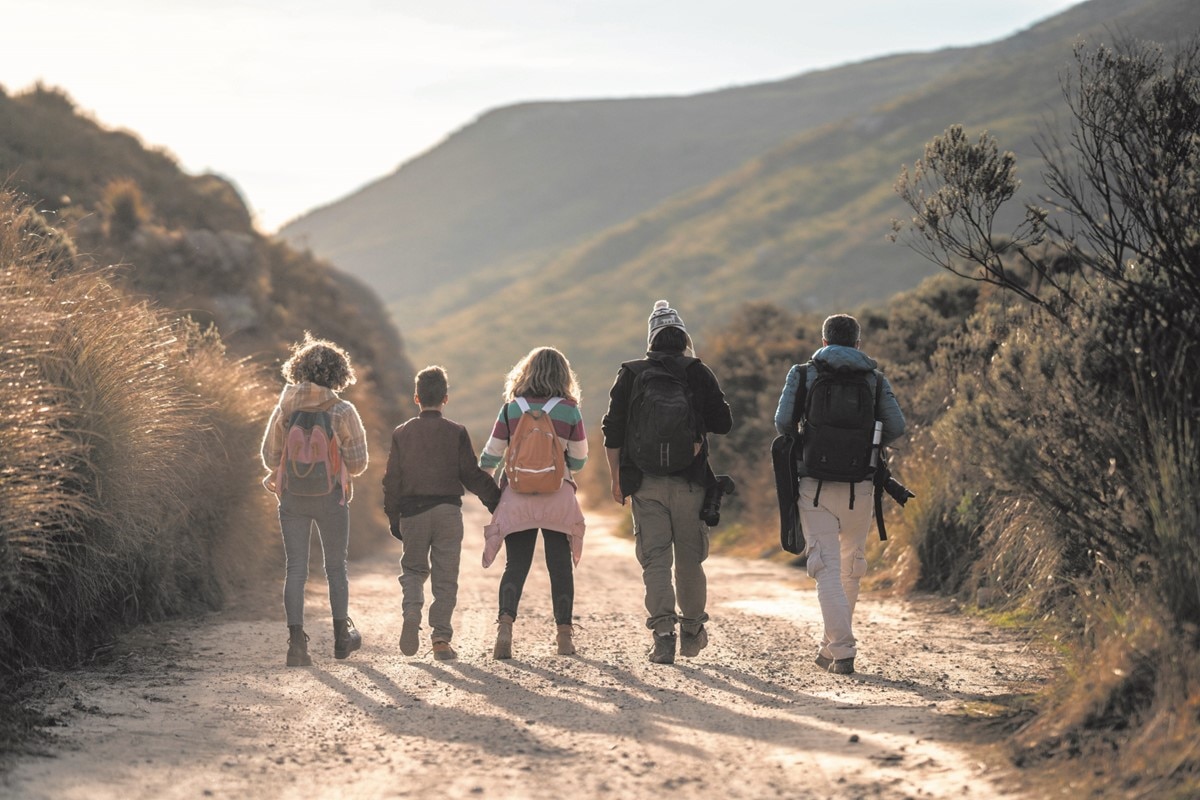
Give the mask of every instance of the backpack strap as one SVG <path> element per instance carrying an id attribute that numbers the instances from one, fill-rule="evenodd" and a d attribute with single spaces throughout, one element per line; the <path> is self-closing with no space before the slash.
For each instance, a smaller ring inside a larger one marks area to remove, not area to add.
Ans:
<path id="1" fill-rule="evenodd" d="M 804 415 L 803 413 L 806 406 L 807 396 L 807 389 L 808 369 L 813 363 L 810 361 L 795 366 L 805 368 L 803 377 L 798 383 L 794 401 L 791 422 L 792 425 L 798 425 Z"/>

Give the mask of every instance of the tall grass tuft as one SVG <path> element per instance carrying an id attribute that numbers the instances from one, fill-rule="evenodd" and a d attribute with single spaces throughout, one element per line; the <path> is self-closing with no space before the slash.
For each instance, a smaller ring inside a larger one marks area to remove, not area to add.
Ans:
<path id="1" fill-rule="evenodd" d="M 0 196 L 0 343 L 0 504 L 0 674 L 35 664 L 68 664 L 86 658 L 122 625 L 219 602 L 230 575 L 213 564 L 250 563 L 262 552 L 252 531 L 230 530 L 229 522 L 244 509 L 261 470 L 255 459 L 258 437 L 271 397 L 252 368 L 225 358 L 218 339 L 114 290 L 104 270 L 76 263 L 69 249 L 29 231 L 27 214 L 12 196 Z M 217 557 L 234 547 L 242 557 Z"/>

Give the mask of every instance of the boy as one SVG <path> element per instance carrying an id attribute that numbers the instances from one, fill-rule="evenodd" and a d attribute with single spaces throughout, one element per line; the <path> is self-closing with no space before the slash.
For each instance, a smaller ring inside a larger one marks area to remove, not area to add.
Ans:
<path id="1" fill-rule="evenodd" d="M 401 652 L 408 657 L 417 653 L 424 595 L 422 586 L 429 577 L 433 598 L 428 614 L 434 657 L 440 661 L 457 658 L 451 644 L 453 632 L 451 618 L 456 604 L 463 529 L 461 507 L 464 488 L 474 493 L 491 512 L 500 500 L 500 489 L 491 476 L 478 467 L 468 432 L 463 426 L 443 417 L 442 410 L 448 400 L 448 381 L 444 368 L 430 365 L 416 375 L 414 399 L 421 412 L 395 429 L 383 482 L 384 506 L 393 536 L 404 543 L 401 567 L 403 625 L 399 643 Z"/>

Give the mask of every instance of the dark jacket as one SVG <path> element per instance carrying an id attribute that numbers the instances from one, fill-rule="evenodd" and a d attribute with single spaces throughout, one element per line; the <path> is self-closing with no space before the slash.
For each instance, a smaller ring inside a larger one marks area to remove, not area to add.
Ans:
<path id="1" fill-rule="evenodd" d="M 680 355 L 651 351 L 645 358 L 657 360 L 691 361 L 684 371 L 692 394 L 693 409 L 702 427 L 700 452 L 688 467 L 675 474 L 707 489 L 715 480 L 708 463 L 707 433 L 726 434 L 732 429 L 732 415 L 716 377 L 709 368 L 697 359 L 685 359 Z M 610 404 L 601 424 L 605 447 L 609 449 L 621 449 L 619 484 L 623 495 L 627 497 L 632 495 L 640 488 L 643 474 L 628 456 L 625 446 L 630 396 L 633 387 L 634 373 L 628 366 L 622 364 L 610 391 Z"/>
<path id="2" fill-rule="evenodd" d="M 460 505 L 465 488 L 473 493 L 491 510 L 499 502 L 500 490 L 493 478 L 478 466 L 468 432 L 462 425 L 444 418 L 439 410 L 422 410 L 418 416 L 410 419 L 394 430 L 386 470 L 383 478 L 384 508 L 389 519 L 417 514 L 443 503 Z"/>

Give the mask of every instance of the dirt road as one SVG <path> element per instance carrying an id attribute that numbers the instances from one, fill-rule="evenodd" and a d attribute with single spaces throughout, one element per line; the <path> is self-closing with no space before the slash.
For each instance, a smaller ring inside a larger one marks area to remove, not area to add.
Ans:
<path id="1" fill-rule="evenodd" d="M 614 521 L 593 513 L 577 578 L 578 656 L 555 656 L 545 568 L 537 555 L 515 630 L 514 659 L 504 663 L 491 660 L 495 595 L 504 555 L 488 571 L 480 568 L 482 510 L 470 511 L 456 626 L 457 661 L 435 662 L 427 645 L 411 659 L 398 652 L 399 596 L 394 560 L 352 565 L 351 611 L 364 636 L 364 647 L 345 661 L 333 660 L 324 583 L 318 569 L 311 580 L 307 608 L 314 667 L 285 669 L 286 633 L 274 586 L 262 608 L 236 608 L 200 619 L 149 626 L 125 638 L 104 667 L 47 677 L 42 688 L 49 714 L 61 722 L 47 755 L 22 757 L 0 779 L 0 796 L 12 798 L 432 798 L 858 798 L 1019 797 L 1012 776 L 984 747 L 964 743 L 959 714 L 1045 677 L 1047 669 L 1011 635 L 927 605 L 865 595 L 859 604 L 860 673 L 849 677 L 821 673 L 811 663 L 820 626 L 813 582 L 799 569 L 719 557 L 709 559 L 711 645 L 697 657 L 668 666 L 648 664 L 640 574 L 629 543 L 610 532 Z"/>

